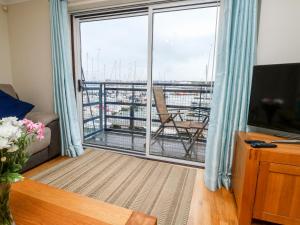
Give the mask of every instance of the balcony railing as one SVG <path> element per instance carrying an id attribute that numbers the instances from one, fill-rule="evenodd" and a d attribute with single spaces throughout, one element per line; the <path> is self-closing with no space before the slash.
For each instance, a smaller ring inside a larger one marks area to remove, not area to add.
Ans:
<path id="1" fill-rule="evenodd" d="M 96 135 L 100 132 L 107 131 L 144 135 L 146 134 L 147 102 L 147 82 L 88 82 L 86 81 L 82 83 L 82 106 L 83 120 L 84 138 L 87 139 Z M 166 100 L 167 108 L 171 110 L 179 110 L 184 113 L 183 120 L 201 121 L 203 115 L 209 115 L 210 111 L 210 105 L 213 86 L 213 82 L 184 82 L 186 83 L 170 82 L 166 83 L 160 82 L 154 82 L 153 86 L 157 85 L 163 88 Z M 151 126 L 151 131 L 154 132 L 160 124 L 156 110 L 155 103 L 152 99 L 151 116 L 152 121 Z M 163 136 L 170 138 L 175 137 L 174 133 L 170 132 L 164 132 Z M 204 134 L 201 141 L 205 141 L 206 138 Z"/>

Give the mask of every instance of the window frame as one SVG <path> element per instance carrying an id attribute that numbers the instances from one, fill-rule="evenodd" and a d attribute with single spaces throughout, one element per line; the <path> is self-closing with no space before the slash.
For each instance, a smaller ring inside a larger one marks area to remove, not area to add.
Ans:
<path id="1" fill-rule="evenodd" d="M 73 51 L 73 56 L 74 79 L 79 81 L 82 77 L 81 67 L 82 63 L 81 58 L 81 43 L 80 36 L 81 38 L 80 23 L 113 19 L 125 18 L 139 16 L 148 16 L 148 29 L 147 66 L 147 99 L 146 144 L 145 158 L 159 160 L 195 166 L 204 166 L 204 163 L 197 162 L 151 155 L 150 153 L 151 131 L 151 124 L 152 120 L 151 116 L 152 94 L 152 78 L 153 56 L 153 18 L 155 13 L 177 11 L 202 8 L 216 7 L 220 7 L 220 0 L 181 0 L 173 1 L 169 1 L 152 1 L 148 3 L 118 5 L 100 8 L 96 10 L 82 11 L 71 13 L 71 19 Z M 80 93 L 76 95 L 79 111 L 80 125 L 81 129 L 82 143 L 84 144 L 83 136 L 82 103 L 82 98 L 81 94 L 78 90 L 80 89 L 80 82 L 75 82 L 77 93 Z M 104 148 L 113 149 L 111 148 L 102 146 Z M 215 38 L 215 46 L 217 44 Z M 218 20 L 218 14 L 216 19 Z"/>

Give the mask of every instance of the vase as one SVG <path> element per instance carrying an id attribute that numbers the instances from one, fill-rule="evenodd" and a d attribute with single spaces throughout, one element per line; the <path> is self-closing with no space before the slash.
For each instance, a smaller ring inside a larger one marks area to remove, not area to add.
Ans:
<path id="1" fill-rule="evenodd" d="M 15 223 L 12 216 L 9 205 L 9 198 L 11 185 L 9 184 L 4 183 L 0 183 L 0 225 L 15 225 Z"/>

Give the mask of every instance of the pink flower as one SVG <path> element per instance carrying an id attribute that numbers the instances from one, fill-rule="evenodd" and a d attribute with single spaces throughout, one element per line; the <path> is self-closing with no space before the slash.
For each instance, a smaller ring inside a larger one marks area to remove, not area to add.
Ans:
<path id="1" fill-rule="evenodd" d="M 22 120 L 23 125 L 25 125 L 27 132 L 32 133 L 34 133 L 36 129 L 36 127 L 35 122 L 34 124 L 31 120 L 25 119 Z"/>
<path id="2" fill-rule="evenodd" d="M 45 135 L 44 137 L 45 130 L 45 126 L 44 124 L 39 122 L 38 124 L 37 122 L 37 139 L 40 140 L 44 139 Z"/>
<path id="3" fill-rule="evenodd" d="M 42 123 L 41 122 L 35 123 L 30 120 L 26 119 L 23 119 L 22 122 L 23 125 L 25 126 L 26 130 L 29 134 L 33 134 L 36 135 L 36 136 L 38 140 L 42 140 L 44 137 L 45 129 L 45 125 Z"/>

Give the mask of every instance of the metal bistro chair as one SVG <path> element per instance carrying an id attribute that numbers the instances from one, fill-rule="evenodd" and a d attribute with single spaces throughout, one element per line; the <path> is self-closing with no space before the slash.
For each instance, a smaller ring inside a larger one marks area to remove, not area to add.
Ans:
<path id="1" fill-rule="evenodd" d="M 197 114 L 204 118 L 202 122 L 194 121 L 184 121 L 181 115 L 184 114 L 180 111 L 174 112 L 169 112 L 167 108 L 164 93 L 162 88 L 157 86 L 153 88 L 154 99 L 156 107 L 159 117 L 160 123 L 161 123 L 159 127 L 156 131 L 152 136 L 153 141 L 152 145 L 157 141 L 157 137 L 163 132 L 165 128 L 175 128 L 177 134 L 185 150 L 187 155 L 189 155 L 192 147 L 198 139 L 205 129 L 208 124 L 209 119 L 209 115 L 205 115 Z M 184 143 L 184 139 L 187 135 L 188 139 L 188 143 Z M 175 117 L 179 117 L 180 121 L 175 121 Z M 181 133 L 179 129 L 183 130 L 185 133 Z"/>

